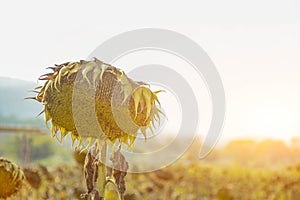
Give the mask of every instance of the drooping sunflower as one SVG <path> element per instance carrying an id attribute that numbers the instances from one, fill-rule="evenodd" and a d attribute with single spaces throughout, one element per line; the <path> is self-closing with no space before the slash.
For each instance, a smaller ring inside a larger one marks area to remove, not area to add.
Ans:
<path id="1" fill-rule="evenodd" d="M 159 101 L 157 95 L 158 91 L 151 91 L 148 84 L 142 82 L 138 82 L 128 78 L 122 70 L 94 58 L 94 60 L 90 61 L 68 62 L 50 67 L 51 72 L 40 77 L 39 80 L 45 80 L 44 85 L 34 88 L 37 95 L 34 99 L 40 102 L 44 105 L 45 120 L 47 125 L 51 125 L 51 131 L 54 137 L 60 132 L 60 142 L 66 135 L 71 134 L 73 143 L 77 140 L 77 146 L 82 148 L 82 142 L 86 140 L 90 143 L 100 138 L 109 140 L 113 143 L 120 142 L 132 147 L 139 130 L 143 133 L 146 139 L 146 131 L 148 128 L 153 132 L 154 121 L 159 120 L 161 112 L 159 108 Z M 100 124 L 100 131 L 96 127 Z"/>
<path id="2" fill-rule="evenodd" d="M 23 184 L 24 176 L 24 175 L 20 168 L 15 164 L 1 157 L 0 158 L 0 199 L 5 199 L 17 193 L 21 188 Z"/>

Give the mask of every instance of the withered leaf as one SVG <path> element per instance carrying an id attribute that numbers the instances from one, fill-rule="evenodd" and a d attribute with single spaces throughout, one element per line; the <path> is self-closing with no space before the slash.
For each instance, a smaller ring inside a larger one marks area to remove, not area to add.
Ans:
<path id="1" fill-rule="evenodd" d="M 126 189 L 125 181 L 125 177 L 127 174 L 128 167 L 128 163 L 125 159 L 125 157 L 121 154 L 120 149 L 117 151 L 116 151 L 111 159 L 111 160 L 113 164 L 113 176 L 115 179 L 116 184 L 118 187 L 119 192 L 121 195 L 123 197 Z"/>

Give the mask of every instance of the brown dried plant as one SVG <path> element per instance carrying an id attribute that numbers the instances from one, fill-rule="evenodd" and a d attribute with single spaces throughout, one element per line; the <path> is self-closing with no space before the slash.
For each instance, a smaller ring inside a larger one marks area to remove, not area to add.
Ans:
<path id="1" fill-rule="evenodd" d="M 23 184 L 24 176 L 24 175 L 21 169 L 15 164 L 10 161 L 9 161 L 4 158 L 0 157 L 0 199 L 5 199 L 11 196 L 16 194 L 21 188 Z"/>
<path id="2" fill-rule="evenodd" d="M 47 81 L 43 85 L 35 88 L 36 96 L 30 98 L 36 100 L 44 105 L 44 109 L 41 113 L 45 113 L 45 119 L 47 126 L 50 124 L 50 129 L 54 137 L 59 135 L 59 142 L 70 133 L 73 144 L 77 141 L 76 147 L 83 150 L 88 149 L 93 143 L 95 147 L 89 150 L 86 156 L 84 165 L 85 175 L 88 192 L 82 196 L 87 196 L 92 199 L 100 199 L 104 197 L 106 184 L 112 183 L 116 186 L 120 200 L 124 198 L 125 188 L 125 182 L 124 178 L 128 168 L 128 164 L 119 149 L 111 159 L 112 163 L 113 169 L 109 169 L 101 162 L 106 161 L 107 143 L 112 147 L 118 142 L 120 149 L 123 144 L 132 148 L 137 135 L 138 131 L 142 132 L 145 138 L 147 137 L 146 130 L 149 129 L 153 134 L 153 129 L 155 121 L 159 121 L 161 112 L 159 108 L 159 101 L 157 95 L 160 91 L 151 91 L 148 84 L 130 79 L 122 70 L 94 58 L 92 61 L 68 62 L 50 68 L 51 72 L 41 76 L 39 80 Z M 93 113 L 86 112 L 94 104 L 94 110 L 98 124 L 102 130 L 94 129 L 98 125 L 92 123 L 89 116 Z M 94 96 L 88 91 L 94 91 Z M 76 95 L 77 101 L 73 102 Z M 74 104 L 76 104 L 76 110 L 74 110 Z"/>

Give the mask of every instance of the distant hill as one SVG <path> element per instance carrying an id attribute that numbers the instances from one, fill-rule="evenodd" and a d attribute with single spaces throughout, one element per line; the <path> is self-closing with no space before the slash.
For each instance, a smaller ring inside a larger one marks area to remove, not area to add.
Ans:
<path id="1" fill-rule="evenodd" d="M 42 118 L 36 119 L 37 114 L 42 110 L 42 105 L 37 102 L 33 100 L 24 100 L 24 98 L 29 97 L 35 95 L 29 91 L 34 89 L 37 85 L 37 84 L 33 82 L 16 79 L 4 77 L 0 77 L 0 123 L 1 125 L 8 123 L 10 124 L 15 122 L 16 124 L 21 121 L 41 121 Z"/>

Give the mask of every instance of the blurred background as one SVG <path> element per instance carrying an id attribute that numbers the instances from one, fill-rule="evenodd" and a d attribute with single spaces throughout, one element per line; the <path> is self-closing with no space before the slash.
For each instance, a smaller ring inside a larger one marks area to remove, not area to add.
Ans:
<path id="1" fill-rule="evenodd" d="M 0 81 L 0 156 L 10 160 L 27 170 L 28 185 L 13 199 L 80 199 L 80 194 L 86 191 L 83 180 L 82 169 L 84 154 L 74 153 L 69 138 L 61 144 L 52 137 L 45 125 L 43 116 L 36 117 L 42 110 L 42 105 L 24 98 L 32 95 L 31 90 L 38 85 L 37 78 L 46 72 L 44 68 L 65 62 L 85 59 L 100 44 L 114 35 L 135 29 L 151 27 L 169 29 L 184 34 L 196 42 L 205 50 L 216 66 L 224 84 L 227 104 L 225 125 L 220 139 L 215 149 L 203 161 L 196 158 L 210 122 L 210 99 L 202 80 L 193 82 L 202 86 L 195 92 L 199 100 L 202 120 L 197 131 L 198 137 L 184 155 L 171 165 L 155 172 L 140 174 L 128 174 L 126 178 L 127 186 L 126 199 L 225 199 L 300 199 L 300 97 L 299 92 L 300 58 L 300 0 L 246 1 L 193 1 L 184 3 L 175 1 L 125 2 L 84 1 L 86 2 L 62 1 L 43 2 L 30 0 L 1 2 L 0 11 L 1 32 L 0 43 L 1 66 Z M 135 66 L 150 62 L 160 64 L 164 62 L 180 69 L 179 61 L 171 58 L 165 61 L 164 56 L 148 53 L 117 61 L 117 66 Z M 174 136 L 176 130 L 170 129 L 165 141 Z M 169 103 L 166 97 L 165 104 Z"/>

